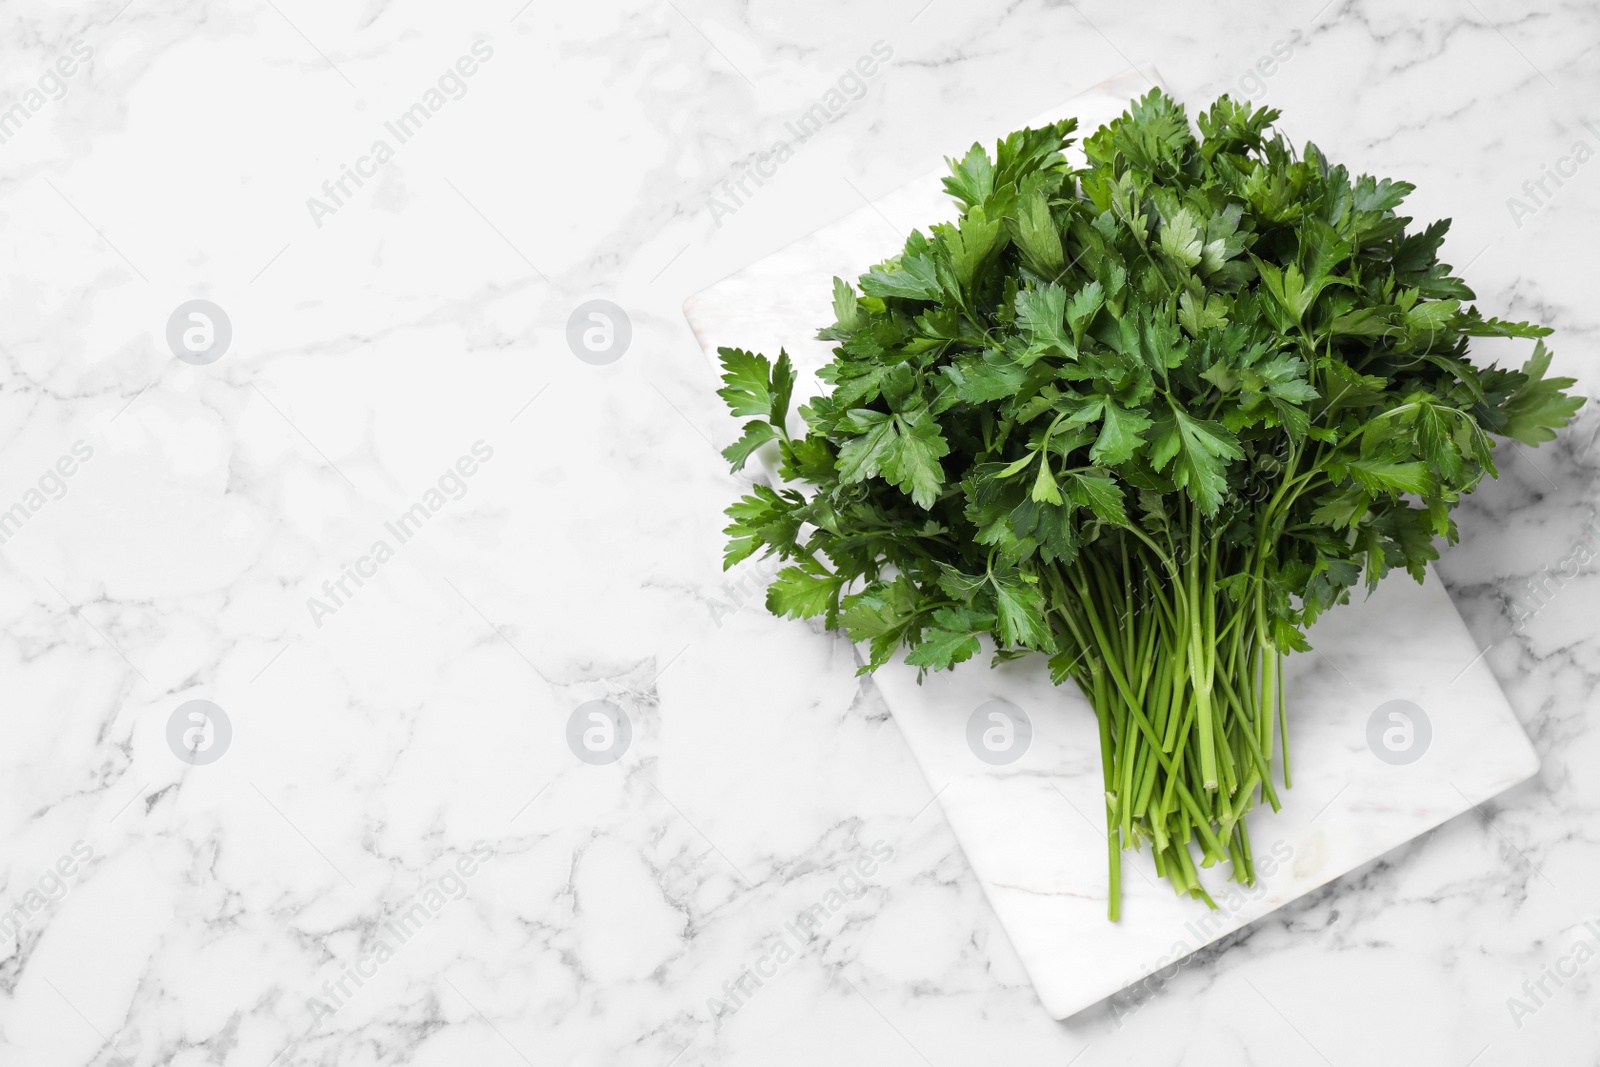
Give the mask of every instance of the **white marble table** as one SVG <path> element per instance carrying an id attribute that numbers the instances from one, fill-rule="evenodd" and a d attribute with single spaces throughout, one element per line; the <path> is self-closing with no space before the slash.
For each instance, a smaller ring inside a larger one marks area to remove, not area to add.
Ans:
<path id="1" fill-rule="evenodd" d="M 1337 159 L 1417 182 L 1416 213 L 1457 217 L 1447 248 L 1489 308 L 1554 324 L 1557 361 L 1595 388 L 1592 236 L 1600 215 L 1591 162 L 1532 200 L 1524 189 L 1593 135 L 1595 11 L 1584 5 L 1242 5 L 690 4 L 177 6 L 117 0 L 100 6 L 20 5 L 0 43 L 12 109 L 0 127 L 0 212 L 6 239 L 0 483 L 0 592 L 6 701 L 0 743 L 0 1064 L 53 1065 L 813 1064 L 1416 1063 L 1586 1062 L 1600 1052 L 1589 920 L 1596 920 L 1595 636 L 1593 419 L 1551 448 L 1507 452 L 1501 479 L 1472 498 L 1438 570 L 1541 758 L 1539 776 L 1232 936 L 1153 988 L 1056 1023 L 1044 1009 L 875 687 L 855 679 L 851 651 L 755 605 L 756 569 L 720 572 L 720 509 L 739 489 L 709 445 L 727 426 L 680 307 L 686 296 L 1083 88 L 1135 64 L 1150 65 L 1189 103 L 1239 89 L 1276 104 Z M 232 340 L 215 362 L 177 360 L 166 337 L 174 310 L 200 298 L 226 311 Z M 567 342 L 569 318 L 594 298 L 625 308 L 632 340 L 615 362 L 579 359 Z M 231 729 L 220 758 L 180 760 L 169 746 L 208 739 L 181 708 L 196 699 L 221 707 Z M 573 713 L 602 700 L 628 716 L 628 749 L 610 763 L 580 740 L 623 732 Z M 883 219 L 884 240 L 921 219 Z"/>

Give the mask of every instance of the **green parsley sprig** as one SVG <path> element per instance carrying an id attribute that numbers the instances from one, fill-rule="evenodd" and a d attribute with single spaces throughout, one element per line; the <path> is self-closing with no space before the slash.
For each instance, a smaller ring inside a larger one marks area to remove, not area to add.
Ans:
<path id="1" fill-rule="evenodd" d="M 849 283 L 834 279 L 834 360 L 821 374 L 831 391 L 801 407 L 806 433 L 792 437 L 787 422 L 795 376 L 789 360 L 722 348 L 724 399 L 748 424 L 726 456 L 738 470 L 757 447 L 777 442 L 780 484 L 760 484 L 730 509 L 728 567 L 759 551 L 788 561 L 769 587 L 768 608 L 787 617 L 818 617 L 868 647 L 872 671 L 901 649 L 922 670 L 951 668 L 993 641 L 997 662 L 1041 653 L 1056 682 L 1074 681 L 1097 714 L 1106 800 L 1112 920 L 1120 915 L 1120 849 L 1150 844 L 1159 873 L 1214 908 L 1195 870 L 1227 860 L 1231 879 L 1255 883 L 1246 814 L 1260 798 L 1279 809 L 1274 769 L 1291 784 L 1281 656 L 1308 647 L 1305 630 L 1361 580 L 1370 589 L 1395 566 L 1422 582 L 1437 539 L 1457 540 L 1452 508 L 1494 468 L 1495 437 L 1536 445 L 1552 439 L 1582 405 L 1570 378 L 1548 378 L 1547 328 L 1483 317 L 1470 290 L 1438 257 L 1448 220 L 1417 229 L 1397 211 L 1412 185 L 1350 174 L 1309 143 L 1299 155 L 1272 126 L 1279 112 L 1219 98 L 1191 127 L 1182 106 L 1155 90 L 1084 141 L 1085 168 L 1065 160 L 1076 121 L 1011 133 L 989 154 L 975 144 L 943 182 L 962 208 L 959 220 L 910 234 L 902 251 Z M 1467 356 L 1471 336 L 1534 339 L 1522 369 L 1475 365 Z"/>

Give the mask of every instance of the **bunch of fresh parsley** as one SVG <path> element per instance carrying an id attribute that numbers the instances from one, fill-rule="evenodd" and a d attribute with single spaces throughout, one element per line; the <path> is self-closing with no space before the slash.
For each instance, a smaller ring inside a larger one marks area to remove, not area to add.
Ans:
<path id="1" fill-rule="evenodd" d="M 1219 98 L 1191 127 L 1181 106 L 1155 90 L 1084 141 L 1085 168 L 1065 160 L 1075 121 L 1021 131 L 953 162 L 944 187 L 963 206 L 959 221 L 912 233 L 903 250 L 850 284 L 834 280 L 835 360 L 821 374 L 832 392 L 801 407 L 806 432 L 792 435 L 787 421 L 795 375 L 790 361 L 722 348 L 724 400 L 749 423 L 726 455 L 738 470 L 757 447 L 776 441 L 780 477 L 730 507 L 728 567 L 759 551 L 790 561 L 769 587 L 769 609 L 793 617 L 817 616 L 870 648 L 870 671 L 905 647 L 909 664 L 939 670 L 971 658 L 992 640 L 998 661 L 1041 653 L 1056 682 L 1075 681 L 1098 716 L 1110 857 L 1110 917 L 1120 915 L 1120 849 L 1150 843 L 1157 869 L 1181 891 L 1211 903 L 1195 871 L 1227 859 L 1232 879 L 1255 882 L 1245 815 L 1260 794 L 1276 809 L 1273 762 L 1290 783 L 1280 656 L 1308 648 L 1304 630 L 1363 577 L 1368 588 L 1398 565 L 1422 582 L 1437 538 L 1457 539 L 1451 509 L 1494 468 L 1494 435 L 1534 445 L 1553 439 L 1584 401 L 1565 392 L 1573 379 L 1544 377 L 1551 358 L 1540 341 L 1520 371 L 1468 360 L 1470 336 L 1543 338 L 1547 328 L 1482 317 L 1469 290 L 1437 256 L 1449 222 L 1416 229 L 1396 211 L 1412 185 L 1351 175 L 1309 143 L 1300 155 L 1271 126 L 1279 112 Z"/>

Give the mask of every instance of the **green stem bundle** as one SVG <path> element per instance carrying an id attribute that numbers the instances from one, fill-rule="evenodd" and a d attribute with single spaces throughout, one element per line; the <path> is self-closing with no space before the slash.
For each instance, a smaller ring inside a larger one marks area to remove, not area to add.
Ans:
<path id="1" fill-rule="evenodd" d="M 1104 784 L 1110 870 L 1110 919 L 1120 917 L 1121 851 L 1150 843 L 1157 871 L 1182 892 L 1216 907 L 1199 880 L 1191 848 L 1198 849 L 1200 869 L 1228 860 L 1230 878 L 1250 886 L 1256 882 L 1245 815 L 1263 798 L 1276 811 L 1280 806 L 1274 783 L 1275 732 L 1285 788 L 1289 785 L 1286 716 L 1280 692 L 1279 651 L 1271 645 L 1265 603 L 1255 590 L 1233 601 L 1218 584 L 1232 574 L 1258 579 L 1265 561 L 1259 544 L 1232 549 L 1204 533 L 1197 510 L 1188 518 L 1188 537 L 1176 557 L 1130 531 L 1120 531 L 1086 547 L 1070 564 L 1055 563 L 1045 570 L 1051 617 L 1064 644 L 1078 648 L 1077 655 L 1057 681 L 1074 680 L 1097 716 Z"/>

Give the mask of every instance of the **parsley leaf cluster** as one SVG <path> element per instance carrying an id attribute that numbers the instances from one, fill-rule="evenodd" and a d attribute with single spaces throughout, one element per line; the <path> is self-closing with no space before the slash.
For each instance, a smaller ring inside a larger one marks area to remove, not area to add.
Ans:
<path id="1" fill-rule="evenodd" d="M 1155 90 L 1082 142 L 1083 167 L 1067 161 L 1076 121 L 1020 131 L 951 162 L 944 189 L 961 205 L 960 219 L 911 233 L 902 250 L 850 283 L 834 279 L 833 322 L 818 335 L 837 344 L 821 377 L 831 391 L 799 407 L 803 433 L 789 421 L 795 373 L 789 359 L 721 348 L 725 401 L 748 424 L 725 455 L 738 470 L 757 449 L 775 450 L 778 476 L 730 507 L 728 567 L 760 551 L 786 560 L 767 593 L 772 612 L 821 619 L 867 647 L 871 671 L 900 651 L 919 669 L 947 669 L 991 646 L 998 662 L 1035 653 L 1084 692 L 1098 717 L 1105 786 L 1113 920 L 1120 914 L 1120 849 L 1151 844 L 1157 868 L 1180 891 L 1211 903 L 1195 869 L 1227 861 L 1232 879 L 1255 882 L 1245 815 L 1260 797 L 1279 808 L 1273 768 L 1291 782 L 1280 656 L 1309 648 L 1305 632 L 1324 611 L 1398 567 L 1422 582 L 1437 540 L 1456 541 L 1452 508 L 1494 468 L 1495 438 L 1548 442 L 1582 405 L 1570 378 L 1550 377 L 1545 327 L 1485 317 L 1439 255 L 1449 220 L 1418 228 L 1398 211 L 1412 185 L 1351 174 L 1308 143 L 1300 153 L 1273 127 L 1278 111 L 1220 98 L 1191 125 L 1182 106 Z M 1521 369 L 1472 362 L 1470 337 L 1529 338 L 1535 345 Z"/>

